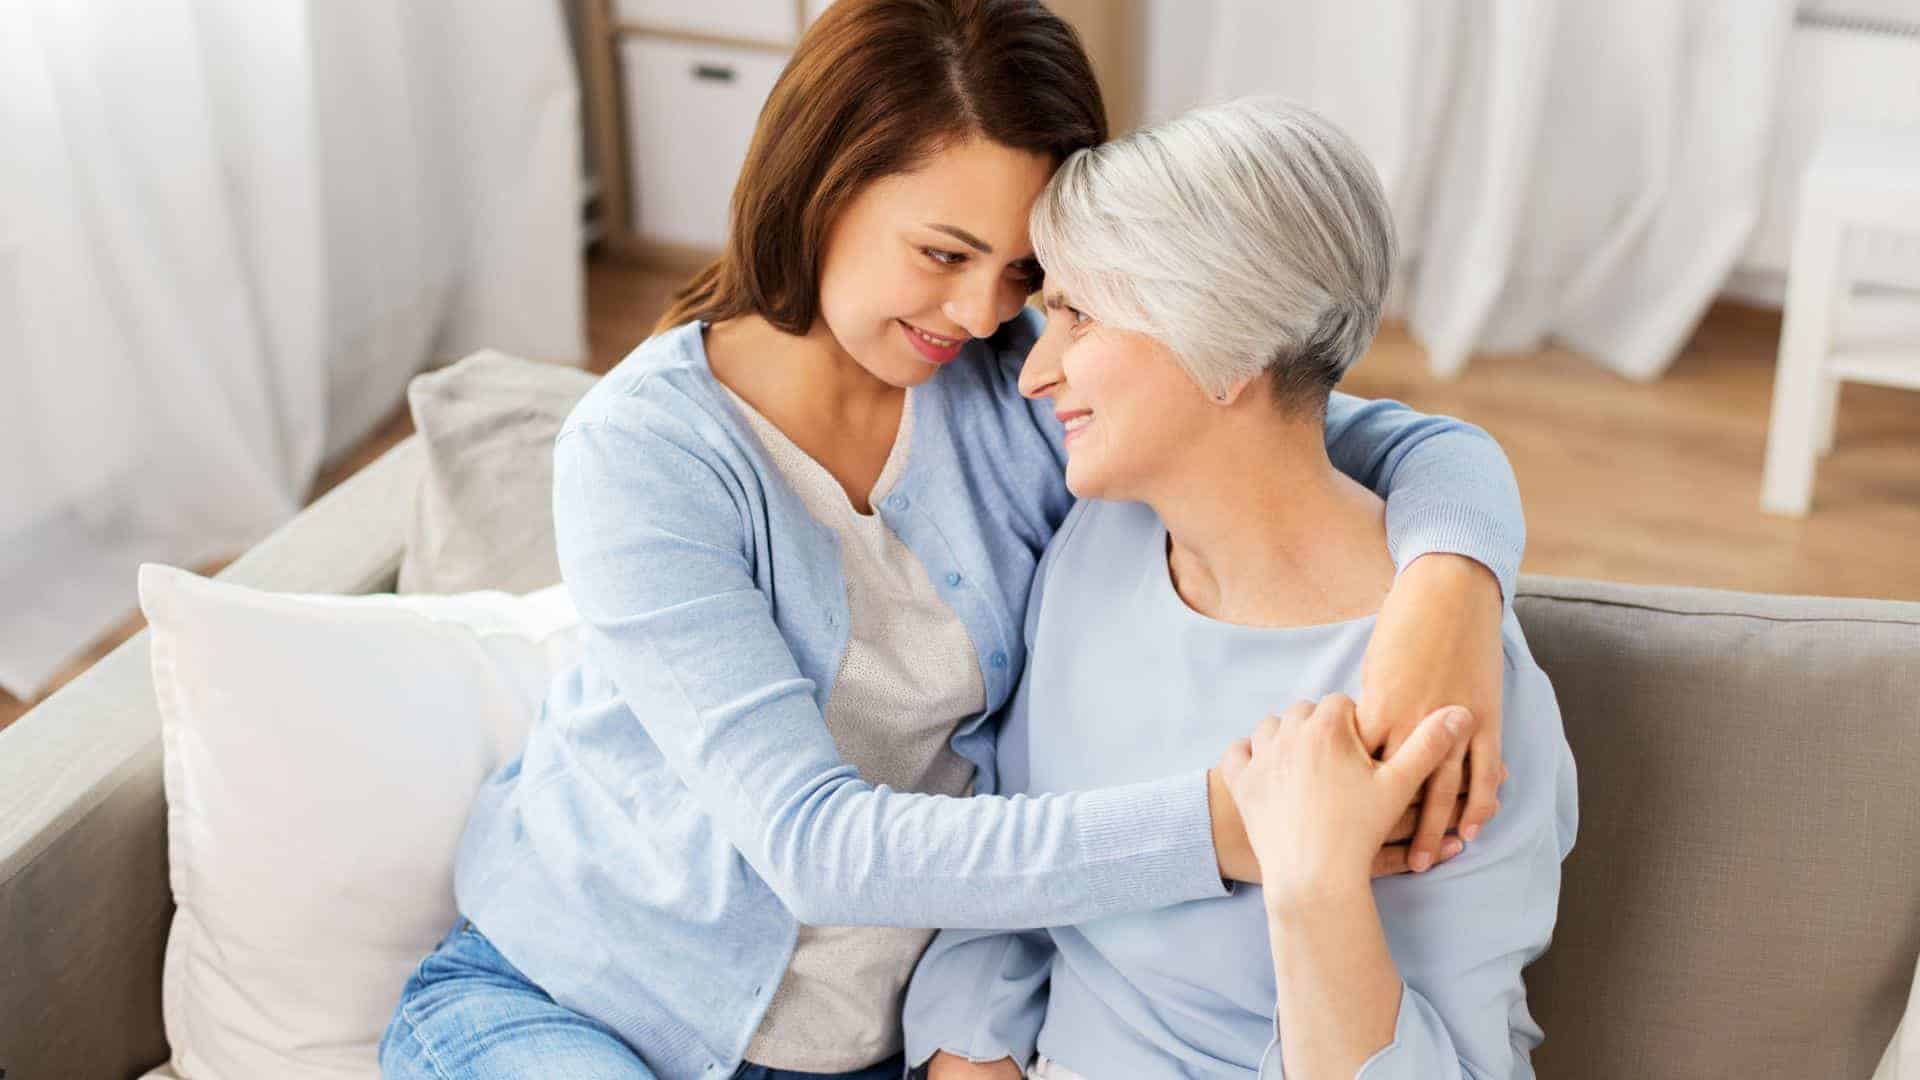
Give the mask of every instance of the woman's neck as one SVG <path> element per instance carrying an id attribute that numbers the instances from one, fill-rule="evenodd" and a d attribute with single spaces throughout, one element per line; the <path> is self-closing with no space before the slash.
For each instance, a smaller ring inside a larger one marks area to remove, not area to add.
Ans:
<path id="1" fill-rule="evenodd" d="M 808 335 L 788 335 L 755 315 L 714 325 L 706 331 L 706 354 L 715 378 L 753 408 L 841 485 L 852 507 L 861 514 L 871 513 L 869 500 L 899 435 L 906 392 L 879 380 L 844 351 L 821 323 Z"/>
<path id="2" fill-rule="evenodd" d="M 859 431 L 896 421 L 903 392 L 875 377 L 843 350 L 822 321 L 805 335 L 792 335 L 778 329 L 759 316 L 750 315 L 713 325 L 706 332 L 706 353 L 715 377 L 769 418 L 782 417 L 805 426 Z M 784 430 L 788 425 L 776 419 Z"/>
<path id="3" fill-rule="evenodd" d="M 1233 407 L 1220 426 L 1178 462 L 1178 476 L 1167 476 L 1162 494 L 1146 499 L 1169 530 L 1169 570 L 1180 596 L 1198 613 L 1226 622 L 1259 626 L 1299 626 L 1349 620 L 1377 612 L 1393 582 L 1394 568 L 1387 546 L 1383 501 L 1333 467 L 1326 454 L 1322 424 L 1316 421 L 1277 420 L 1251 411 L 1271 407 L 1260 401 Z"/>

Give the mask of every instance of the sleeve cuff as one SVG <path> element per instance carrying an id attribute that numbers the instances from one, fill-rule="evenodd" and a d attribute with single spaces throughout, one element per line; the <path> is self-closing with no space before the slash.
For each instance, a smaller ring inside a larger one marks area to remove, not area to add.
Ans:
<path id="1" fill-rule="evenodd" d="M 1388 503 L 1389 554 L 1400 572 L 1416 559 L 1427 554 L 1452 554 L 1467 557 L 1486 567 L 1496 577 L 1504 606 L 1510 610 L 1515 592 L 1524 537 L 1511 535 L 1512 526 L 1467 506 L 1452 504 L 1431 505 L 1423 509 L 1401 510 Z"/>
<path id="2" fill-rule="evenodd" d="M 1403 1051 L 1413 1033 L 1411 1026 L 1417 1023 L 1416 1010 L 1410 996 L 1410 990 L 1403 981 L 1393 1041 L 1370 1056 L 1356 1071 L 1354 1080 L 1415 1080 L 1428 1075 L 1419 1072 L 1419 1062 L 1409 1066 L 1407 1056 Z M 1276 1016 L 1275 1034 L 1260 1062 L 1257 1080 L 1286 1080 Z"/>
<path id="3" fill-rule="evenodd" d="M 1159 780 L 1084 793 L 1077 811 L 1079 838 L 1088 863 L 1088 889 L 1097 904 L 1108 911 L 1138 911 L 1228 895 L 1214 846 L 1205 769 Z"/>

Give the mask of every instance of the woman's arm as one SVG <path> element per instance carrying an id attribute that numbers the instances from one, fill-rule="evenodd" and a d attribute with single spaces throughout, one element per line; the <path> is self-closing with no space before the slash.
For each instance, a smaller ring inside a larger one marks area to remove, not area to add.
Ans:
<path id="1" fill-rule="evenodd" d="M 1262 723 L 1251 738 L 1233 746 L 1227 772 L 1266 871 L 1263 888 L 1276 981 L 1276 1026 L 1283 1049 L 1281 1073 L 1299 1080 L 1349 1079 L 1393 1040 L 1402 982 L 1376 911 L 1365 863 L 1400 808 L 1464 734 L 1466 716 L 1456 708 L 1425 718 L 1398 756 L 1382 765 L 1373 762 L 1360 743 L 1352 701 L 1336 693 L 1315 706 L 1302 701 Z"/>
<path id="2" fill-rule="evenodd" d="M 569 427 L 555 444 L 555 518 L 562 574 L 588 628 L 588 646 L 693 798 L 802 923 L 1019 928 L 1069 923 L 1224 894 L 1204 771 L 1161 780 L 1071 795 L 962 798 L 900 793 L 867 784 L 840 758 L 818 706 L 814 683 L 803 678 L 752 572 L 747 528 L 728 479 L 692 449 L 699 437 L 667 418 L 653 425 L 595 420 Z"/>
<path id="3" fill-rule="evenodd" d="M 910 984 L 902 1012 L 906 1062 L 911 1068 L 943 1056 L 950 1059 L 930 1070 L 929 1080 L 941 1080 L 943 1074 L 987 1078 L 1001 1072 L 1018 1078 L 1032 1059 L 1046 1012 L 1050 967 L 1056 948 L 1045 930 L 1011 931 L 942 930 L 924 954 Z"/>
<path id="4" fill-rule="evenodd" d="M 1362 864 L 1395 805 L 1458 740 L 1437 713 L 1423 722 L 1395 761 L 1376 764 L 1360 746 L 1351 702 L 1336 695 L 1315 706 L 1298 705 L 1238 746 L 1227 770 L 1268 875 L 1265 893 L 1276 978 L 1276 1041 L 1264 1058 L 1261 1076 L 1296 1080 L 1503 1077 L 1525 1074 L 1526 1054 L 1541 1036 L 1526 1007 L 1521 968 L 1545 950 L 1555 918 L 1560 860 L 1571 845 L 1576 812 L 1571 770 L 1550 689 L 1536 668 L 1515 673 L 1515 710 L 1527 722 L 1516 745 L 1529 781 L 1507 813 L 1466 856 L 1428 875 L 1365 883 Z"/>
<path id="5" fill-rule="evenodd" d="M 1378 622 L 1366 656 L 1359 707 L 1362 736 L 1367 749 L 1392 756 L 1422 717 L 1447 704 L 1467 705 L 1476 720 L 1470 740 L 1435 771 L 1422 796 L 1423 811 L 1410 850 L 1410 868 L 1422 872 L 1444 858 L 1448 814 L 1463 791 L 1469 796 L 1460 818 L 1460 835 L 1471 842 L 1498 811 L 1497 787 L 1503 774 L 1500 627 L 1513 593 L 1526 533 L 1513 471 L 1496 443 L 1483 430 L 1450 418 L 1425 416 L 1389 400 L 1368 401 L 1336 393 L 1329 402 L 1326 429 L 1327 450 L 1334 465 L 1387 498 L 1388 545 L 1400 572 Z"/>
<path id="6" fill-rule="evenodd" d="M 1335 392 L 1329 401 L 1325 426 L 1326 447 L 1333 466 L 1387 499 L 1388 549 L 1402 573 L 1424 555 L 1439 553 L 1462 556 L 1484 566 L 1494 579 L 1502 599 L 1510 602 L 1524 548 L 1525 518 L 1512 468 L 1496 442 L 1482 429 L 1449 417 L 1424 415 L 1394 401 L 1362 399 Z"/>

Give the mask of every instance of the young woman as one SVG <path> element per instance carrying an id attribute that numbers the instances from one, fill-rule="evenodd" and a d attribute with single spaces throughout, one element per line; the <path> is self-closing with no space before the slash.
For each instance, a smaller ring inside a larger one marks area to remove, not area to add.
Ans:
<path id="1" fill-rule="evenodd" d="M 1030 352 L 1020 385 L 1069 418 L 1067 485 L 1081 498 L 1044 554 L 1028 609 L 1029 663 L 998 742 L 999 790 L 1040 796 L 1101 788 L 1208 762 L 1232 745 L 1224 770 L 1264 870 L 1261 887 L 1163 909 L 1020 933 L 943 930 L 916 971 L 904 1015 L 910 1064 L 931 1060 L 930 1080 L 1017 1080 L 1037 1050 L 1034 1074 L 1047 1080 L 1197 1078 L 1527 1078 L 1541 1031 L 1529 1015 L 1521 969 L 1547 948 L 1577 815 L 1574 771 L 1551 686 L 1529 654 L 1517 618 L 1505 619 L 1505 752 L 1519 776 L 1505 787 L 1501 814 L 1462 857 L 1427 875 L 1370 879 L 1370 862 L 1415 789 L 1455 743 L 1432 719 L 1385 764 L 1370 761 L 1351 712 L 1368 636 L 1394 578 L 1381 499 L 1331 466 L 1321 430 L 1333 388 L 1370 342 L 1387 290 L 1393 245 L 1389 210 L 1371 167 L 1349 139 L 1308 110 L 1278 102 L 1240 101 L 1205 107 L 1074 156 L 1058 172 L 1033 212 L 1033 240 L 1047 267 L 1047 331 Z M 1262 722 L 1250 746 L 1234 720 L 1279 695 L 1323 700 Z"/>
<path id="2" fill-rule="evenodd" d="M 562 573 L 590 631 L 586 659 L 557 679 L 523 752 L 478 794 L 456 864 L 460 921 L 404 988 L 381 1052 L 389 1076 L 880 1076 L 900 1069 L 899 999 L 934 926 L 1044 926 L 1212 896 L 1259 871 L 1217 769 L 1188 769 L 1127 786 L 1044 799 L 993 797 L 995 721 L 1025 663 L 1020 631 L 1035 562 L 1070 507 L 1058 418 L 1018 394 L 1017 373 L 1040 323 L 1022 304 L 1042 283 L 1026 232 L 1028 211 L 1057 164 L 1105 137 L 1101 97 L 1074 35 L 1037 0 L 840 0 L 807 32 L 766 104 L 735 194 L 727 253 L 692 283 L 658 332 L 587 394 L 556 441 L 554 511 Z M 1400 576 L 1368 656 L 1372 740 L 1389 748 L 1433 706 L 1461 701 L 1482 719 L 1463 834 L 1491 814 L 1489 778 L 1498 767 L 1499 621 L 1520 553 L 1521 520 L 1510 471 L 1490 439 L 1459 424 L 1342 397 L 1329 410 L 1329 452 L 1344 471 L 1386 495 Z M 1460 757 L 1434 775 L 1416 842 L 1437 850 L 1459 787 Z"/>

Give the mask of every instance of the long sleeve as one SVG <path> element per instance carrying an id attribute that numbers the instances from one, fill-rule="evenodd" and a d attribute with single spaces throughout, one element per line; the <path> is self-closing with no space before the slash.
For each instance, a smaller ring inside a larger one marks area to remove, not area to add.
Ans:
<path id="1" fill-rule="evenodd" d="M 1213 847 L 1204 771 L 1072 795 L 954 798 L 902 793 L 867 784 L 838 754 L 814 693 L 773 619 L 770 597 L 755 580 L 751 538 L 730 480 L 690 448 L 697 435 L 675 429 L 670 417 L 656 426 L 588 422 L 571 427 L 556 442 L 555 513 L 560 567 L 586 625 L 589 649 L 698 806 L 801 922 L 829 925 L 1020 927 L 1069 923 L 1223 894 Z"/>
<path id="2" fill-rule="evenodd" d="M 1510 605 L 1525 544 L 1524 516 L 1513 471 L 1497 443 L 1480 428 L 1448 417 L 1426 416 L 1391 400 L 1366 400 L 1335 392 L 1329 403 L 1325 431 L 1329 459 L 1338 469 L 1386 498 L 1389 551 L 1399 569 L 1428 553 L 1452 553 L 1470 557 L 1486 566 L 1498 579 L 1504 600 Z"/>
<path id="3" fill-rule="evenodd" d="M 907 1063 L 913 1067 L 924 1063 L 941 1049 L 978 1062 L 1011 1057 L 1023 1067 L 1031 1062 L 1046 1012 L 1048 974 L 1056 949 L 1045 930 L 1010 931 L 944 930 L 936 937 L 923 956 L 911 982 L 902 1013 Z"/>

